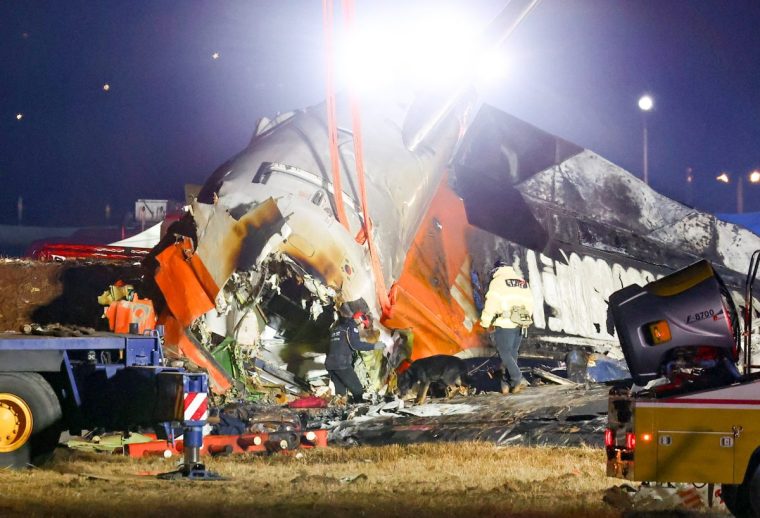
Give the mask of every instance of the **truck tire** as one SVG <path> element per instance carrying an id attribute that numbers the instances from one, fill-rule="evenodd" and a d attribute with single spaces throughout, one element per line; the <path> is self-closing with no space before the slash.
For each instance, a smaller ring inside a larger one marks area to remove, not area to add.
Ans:
<path id="1" fill-rule="evenodd" d="M 733 515 L 739 518 L 760 518 L 760 463 L 751 463 L 750 467 L 742 484 L 723 484 L 721 487 L 721 495 L 726 506 Z"/>
<path id="2" fill-rule="evenodd" d="M 729 511 L 735 516 L 739 518 L 747 518 L 753 516 L 749 496 L 749 490 L 746 483 L 740 484 L 721 484 L 721 497 Z"/>
<path id="3" fill-rule="evenodd" d="M 747 498 L 749 502 L 749 507 L 752 511 L 750 516 L 756 517 L 760 517 L 760 463 L 754 467 L 754 468 L 751 478 L 746 478 L 744 484 L 746 487 Z"/>
<path id="4" fill-rule="evenodd" d="M 43 377 L 36 373 L 0 373 L 0 468 L 9 467 L 18 468 L 33 464 L 38 464 L 47 460 L 57 445 L 61 431 L 62 413 L 60 403 L 53 389 Z"/>

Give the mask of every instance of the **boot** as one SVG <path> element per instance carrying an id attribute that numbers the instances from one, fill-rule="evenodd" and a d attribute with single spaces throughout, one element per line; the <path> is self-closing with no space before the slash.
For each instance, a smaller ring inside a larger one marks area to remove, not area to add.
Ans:
<path id="1" fill-rule="evenodd" d="M 511 389 L 511 394 L 516 394 L 520 392 L 525 389 L 525 384 L 521 382 L 522 383 L 520 383 Z"/>

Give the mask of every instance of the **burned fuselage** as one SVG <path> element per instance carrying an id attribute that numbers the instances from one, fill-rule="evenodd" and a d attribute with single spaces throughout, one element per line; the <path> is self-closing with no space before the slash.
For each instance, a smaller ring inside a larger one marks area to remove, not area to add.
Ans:
<path id="1" fill-rule="evenodd" d="M 342 144 L 344 199 L 351 225 L 346 229 L 335 218 L 333 185 L 326 169 L 327 158 L 316 151 L 326 147 L 322 106 L 313 107 L 286 118 L 258 134 L 248 148 L 213 174 L 191 212 L 197 242 L 190 254 L 208 299 L 204 307 L 171 309 L 191 331 L 192 347 L 208 347 L 229 336 L 250 355 L 304 377 L 320 374 L 329 328 L 339 311 L 369 310 L 383 335 L 402 328 L 413 341 L 411 359 L 433 355 L 492 356 L 486 331 L 479 326 L 479 314 L 491 264 L 498 258 L 512 263 L 530 283 L 536 302 L 533 327 L 525 347 L 562 355 L 574 346 L 621 357 L 607 311 L 608 294 L 631 283 L 643 284 L 700 258 L 710 258 L 740 299 L 741 272 L 752 250 L 760 248 L 759 236 L 663 197 L 633 176 L 595 154 L 557 138 L 490 107 L 483 107 L 464 137 L 451 168 L 446 165 L 459 135 L 460 123 L 454 116 L 434 134 L 439 139 L 410 152 L 403 141 L 403 114 L 379 109 L 364 116 L 368 127 L 366 158 L 369 212 L 391 306 L 382 312 L 376 296 L 376 280 L 368 249 L 362 241 L 363 222 L 353 176 L 351 146 Z M 381 385 L 386 373 L 379 353 L 369 353 L 362 364 L 368 384 Z M 189 281 L 163 280 L 163 287 Z"/>

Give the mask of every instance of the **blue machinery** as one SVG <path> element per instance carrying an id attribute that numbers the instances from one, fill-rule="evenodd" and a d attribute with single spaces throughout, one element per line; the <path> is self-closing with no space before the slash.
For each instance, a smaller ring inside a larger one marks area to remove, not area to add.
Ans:
<path id="1" fill-rule="evenodd" d="M 86 336 L 70 337 L 0 334 L 0 374 L 19 373 L 40 384 L 47 384 L 58 398 L 47 404 L 60 406 L 61 423 L 55 425 L 78 434 L 83 429 L 127 430 L 139 426 L 154 426 L 172 441 L 176 424 L 181 424 L 184 437 L 184 464 L 178 471 L 167 474 L 161 478 L 187 478 L 195 480 L 218 480 L 219 476 L 206 470 L 199 460 L 199 453 L 203 443 L 203 428 L 208 418 L 208 379 L 206 373 L 188 373 L 180 369 L 165 367 L 160 332 L 144 335 L 97 333 Z M 28 409 L 31 414 L 35 410 L 32 404 Z M 13 392 L 13 387 L 4 390 Z"/>

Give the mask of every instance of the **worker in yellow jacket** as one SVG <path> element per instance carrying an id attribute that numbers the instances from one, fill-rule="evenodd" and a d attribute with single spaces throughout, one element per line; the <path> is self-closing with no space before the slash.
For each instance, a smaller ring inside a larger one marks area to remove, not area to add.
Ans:
<path id="1" fill-rule="evenodd" d="M 494 329 L 493 336 L 494 344 L 501 358 L 502 368 L 506 370 L 507 379 L 502 382 L 502 393 L 506 394 L 511 393 L 515 394 L 521 391 L 525 384 L 517 363 L 519 348 L 523 335 L 532 321 L 532 316 L 534 304 L 532 294 L 527 281 L 519 277 L 514 269 L 502 261 L 498 260 L 492 273 L 492 279 L 487 290 L 484 308 L 481 315 L 481 327 L 488 329 L 493 325 Z"/>

